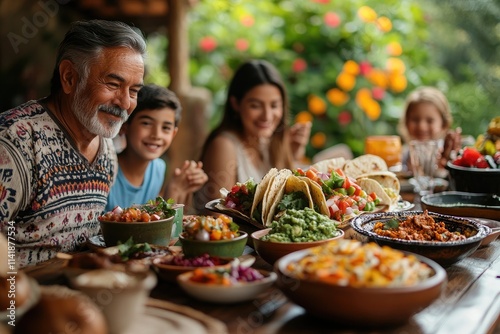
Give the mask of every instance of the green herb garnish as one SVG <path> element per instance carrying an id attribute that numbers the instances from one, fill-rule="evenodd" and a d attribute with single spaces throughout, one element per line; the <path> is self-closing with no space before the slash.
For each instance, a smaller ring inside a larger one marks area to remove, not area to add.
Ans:
<path id="1" fill-rule="evenodd" d="M 151 252 L 152 250 L 149 244 L 147 243 L 134 244 L 133 239 L 131 236 L 125 243 L 118 243 L 117 247 L 118 249 L 118 253 L 122 260 L 125 261 L 129 260 L 130 257 L 136 253 L 141 252 Z"/>
<path id="2" fill-rule="evenodd" d="M 397 229 L 399 226 L 399 220 L 395 218 L 392 218 L 384 223 L 384 230 L 395 229 Z"/>
<path id="3" fill-rule="evenodd" d="M 174 206 L 175 202 L 171 197 L 167 200 L 160 196 L 159 196 L 154 200 L 150 200 L 147 204 L 142 207 L 142 209 L 150 214 L 155 214 L 159 215 L 161 219 L 165 219 L 175 215 L 175 209 L 173 209 L 173 204 Z"/>

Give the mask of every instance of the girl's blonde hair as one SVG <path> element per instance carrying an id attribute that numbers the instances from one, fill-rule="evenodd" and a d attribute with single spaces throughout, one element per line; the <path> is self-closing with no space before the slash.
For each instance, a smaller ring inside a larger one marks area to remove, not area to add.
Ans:
<path id="1" fill-rule="evenodd" d="M 409 142 L 410 138 L 406 124 L 408 115 L 412 107 L 421 103 L 430 103 L 434 105 L 440 113 L 443 123 L 443 129 L 449 129 L 453 122 L 453 120 L 449 103 L 445 95 L 435 87 L 424 86 L 414 90 L 407 96 L 406 100 L 405 111 L 399 121 L 398 127 L 398 131 L 405 142 Z"/>

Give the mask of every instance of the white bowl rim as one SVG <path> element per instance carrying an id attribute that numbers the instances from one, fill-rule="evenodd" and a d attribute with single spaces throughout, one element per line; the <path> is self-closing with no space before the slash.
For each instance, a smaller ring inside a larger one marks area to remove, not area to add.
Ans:
<path id="1" fill-rule="evenodd" d="M 218 290 L 237 289 L 244 287 L 256 286 L 271 283 L 277 281 L 277 275 L 274 271 L 261 270 L 255 269 L 265 276 L 264 278 L 257 280 L 249 282 L 237 282 L 233 284 L 229 285 L 213 284 L 209 284 L 197 282 L 190 281 L 189 278 L 193 275 L 193 271 L 182 273 L 176 278 L 179 283 L 183 283 L 187 285 L 192 285 L 192 286 Z M 203 270 L 210 270 L 211 268 L 218 269 L 214 267 L 202 267 Z"/>

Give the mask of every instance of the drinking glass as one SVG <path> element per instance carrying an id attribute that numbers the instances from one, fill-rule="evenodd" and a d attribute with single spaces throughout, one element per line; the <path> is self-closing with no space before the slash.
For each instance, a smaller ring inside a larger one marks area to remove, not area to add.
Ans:
<path id="1" fill-rule="evenodd" d="M 420 141 L 416 140 L 412 140 L 409 144 L 411 166 L 412 166 L 413 177 L 416 182 L 416 192 L 422 196 L 433 193 L 434 187 L 434 174 L 437 168 L 437 157 L 438 143 L 434 140 Z"/>
<path id="2" fill-rule="evenodd" d="M 365 154 L 371 154 L 376 155 L 384 159 L 388 167 L 396 167 L 401 165 L 402 150 L 401 137 L 394 135 L 378 135 L 374 136 L 370 136 L 366 137 L 365 142 Z"/>

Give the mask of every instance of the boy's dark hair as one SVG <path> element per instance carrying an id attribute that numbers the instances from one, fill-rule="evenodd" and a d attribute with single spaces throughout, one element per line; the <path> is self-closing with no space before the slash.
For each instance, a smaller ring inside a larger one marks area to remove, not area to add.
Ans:
<path id="1" fill-rule="evenodd" d="M 156 109 L 161 109 L 166 107 L 174 110 L 175 114 L 175 126 L 177 127 L 181 119 L 181 115 L 182 109 L 180 102 L 175 93 L 164 87 L 152 84 L 142 86 L 138 94 L 137 105 L 127 121 L 130 122 L 138 112 L 147 109 L 155 110 Z"/>

